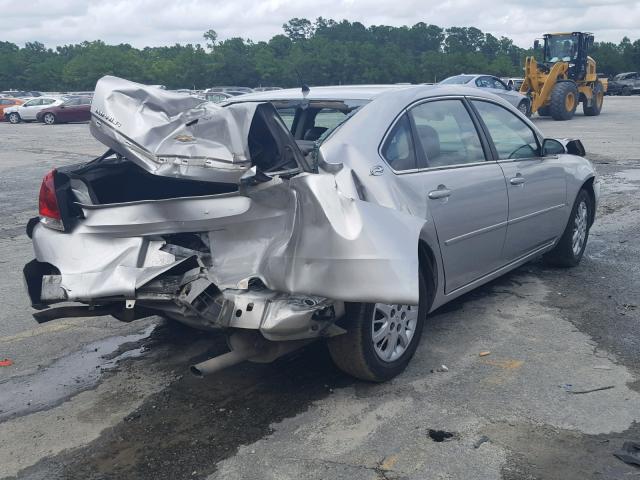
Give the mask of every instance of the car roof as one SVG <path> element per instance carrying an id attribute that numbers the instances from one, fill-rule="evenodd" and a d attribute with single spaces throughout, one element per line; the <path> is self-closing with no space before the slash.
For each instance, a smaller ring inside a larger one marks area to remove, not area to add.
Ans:
<path id="1" fill-rule="evenodd" d="M 328 86 L 310 87 L 310 91 L 307 95 L 303 95 L 301 88 L 284 89 L 244 94 L 240 97 L 232 99 L 239 102 L 252 101 L 267 101 L 303 99 L 314 100 L 334 100 L 339 99 L 362 100 L 370 100 L 386 92 L 402 89 L 411 88 L 412 85 L 347 85 L 343 86 Z"/>

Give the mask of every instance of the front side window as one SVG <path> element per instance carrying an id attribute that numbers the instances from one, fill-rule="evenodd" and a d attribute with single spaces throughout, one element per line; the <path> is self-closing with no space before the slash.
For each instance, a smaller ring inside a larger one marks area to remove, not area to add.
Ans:
<path id="1" fill-rule="evenodd" d="M 428 167 L 438 167 L 473 163 L 485 161 L 485 156 L 478 133 L 467 110 L 461 100 L 441 100 L 421 104 L 411 109 L 410 113 L 413 119 L 417 136 L 416 143 L 417 147 L 424 155 Z"/>
<path id="2" fill-rule="evenodd" d="M 570 35 L 559 35 L 548 38 L 547 42 L 546 61 L 552 63 L 560 61 L 570 61 L 576 58 L 577 52 L 576 40 Z"/>
<path id="3" fill-rule="evenodd" d="M 52 104 L 57 100 L 51 99 L 43 99 L 41 103 L 41 105 L 48 105 Z"/>
<path id="4" fill-rule="evenodd" d="M 395 124 L 382 149 L 382 154 L 386 161 L 394 170 L 399 171 L 408 170 L 417 168 L 414 145 L 411 130 L 410 122 L 407 114 L 404 114 L 399 121 Z"/>
<path id="5" fill-rule="evenodd" d="M 40 99 L 34 99 L 25 103 L 23 106 L 28 107 L 32 106 L 41 105 L 42 104 Z"/>
<path id="6" fill-rule="evenodd" d="M 494 78 L 490 79 L 492 80 L 493 88 L 502 90 L 506 90 L 507 88 L 505 84 L 500 80 L 494 77 Z"/>
<path id="7" fill-rule="evenodd" d="M 490 78 L 491 77 L 478 77 L 475 82 L 477 87 L 484 88 L 493 88 L 493 83 Z"/>
<path id="8" fill-rule="evenodd" d="M 531 128 L 515 114 L 502 107 L 492 103 L 474 100 L 473 102 L 484 122 L 492 139 L 498 154 L 499 160 L 512 159 L 529 158 L 538 156 L 539 152 L 539 148 L 536 136 Z"/>

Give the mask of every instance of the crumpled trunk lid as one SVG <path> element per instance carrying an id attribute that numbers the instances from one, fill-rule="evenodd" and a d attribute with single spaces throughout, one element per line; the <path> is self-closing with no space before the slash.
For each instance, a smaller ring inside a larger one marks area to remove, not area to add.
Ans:
<path id="1" fill-rule="evenodd" d="M 91 108 L 90 131 L 95 138 L 116 152 L 152 174 L 225 183 L 238 183 L 247 170 L 253 166 L 250 143 L 258 130 L 264 138 L 258 140 L 274 145 L 270 159 L 262 159 L 262 163 L 268 168 L 270 162 L 281 164 L 284 144 L 289 155 L 291 149 L 297 150 L 296 159 L 300 157 L 298 148 L 288 131 L 276 127 L 256 128 L 254 119 L 258 117 L 264 124 L 266 115 L 260 109 L 274 109 L 271 105 L 251 102 L 222 107 L 200 99 L 132 82 L 112 76 L 107 76 L 98 80 Z"/>

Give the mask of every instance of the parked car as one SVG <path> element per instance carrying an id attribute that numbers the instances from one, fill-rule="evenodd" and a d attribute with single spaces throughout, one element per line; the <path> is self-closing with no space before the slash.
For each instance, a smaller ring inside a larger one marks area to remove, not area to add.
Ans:
<path id="1" fill-rule="evenodd" d="M 204 93 L 221 92 L 235 92 L 252 93 L 254 90 L 248 87 L 234 86 L 221 86 L 217 87 L 213 87 L 206 89 Z"/>
<path id="2" fill-rule="evenodd" d="M 43 96 L 41 92 L 33 91 L 25 91 L 9 90 L 0 92 L 0 96 L 15 98 L 25 98 L 29 97 L 30 98 Z"/>
<path id="3" fill-rule="evenodd" d="M 501 97 L 513 105 L 525 115 L 531 116 L 531 103 L 529 98 L 514 90 L 510 90 L 508 86 L 499 78 L 491 75 L 462 74 L 450 77 L 440 82 L 440 84 L 449 85 L 463 85 L 473 87 L 482 88 Z"/>
<path id="4" fill-rule="evenodd" d="M 255 92 L 263 92 L 268 91 L 281 90 L 282 88 L 283 87 L 278 87 L 273 86 L 269 87 L 257 87 L 252 90 Z M 246 92 L 249 93 L 251 92 Z"/>
<path id="5" fill-rule="evenodd" d="M 201 94 L 205 100 L 216 103 L 219 103 L 224 101 L 234 96 L 230 93 L 226 92 L 209 92 Z"/>
<path id="6" fill-rule="evenodd" d="M 10 123 L 15 124 L 19 123 L 22 121 L 36 121 L 37 113 L 46 108 L 56 106 L 61 104 L 65 101 L 64 97 L 43 97 L 45 96 L 31 99 L 22 104 L 4 109 L 4 116 Z"/>
<path id="7" fill-rule="evenodd" d="M 33 243 L 36 259 L 25 265 L 24 274 L 31 303 L 41 311 L 33 315 L 41 322 L 72 315 L 81 317 L 110 314 L 126 322 L 158 313 L 201 329 L 225 332 L 233 351 L 192 366 L 195 375 L 204 375 L 247 359 L 266 362 L 315 340 L 326 340 L 335 364 L 353 376 L 370 381 L 386 381 L 403 370 L 416 350 L 428 312 L 540 255 L 553 265 L 574 266 L 581 261 L 599 198 L 599 182 L 579 140 L 548 139 L 514 106 L 486 90 L 455 85 L 338 87 L 285 90 L 240 96 L 223 106 L 154 89 L 113 77 L 103 77 L 97 84 L 89 131 L 110 150 L 90 163 L 61 167 L 46 174 L 40 187 L 39 216 L 29 221 L 26 231 Z M 326 128 L 306 156 L 298 146 L 313 128 Z M 294 122 L 287 129 L 277 111 L 294 108 Z M 56 302 L 76 302 L 56 309 Z"/>
<path id="8" fill-rule="evenodd" d="M 63 103 L 42 109 L 36 115 L 37 121 L 50 125 L 57 123 L 80 122 L 85 122 L 90 120 L 91 115 L 90 111 L 91 103 L 91 97 L 67 97 Z"/>
<path id="9" fill-rule="evenodd" d="M 19 98 L 3 97 L 0 100 L 0 121 L 5 120 L 4 110 L 10 107 L 22 105 L 24 102 L 24 100 Z"/>
<path id="10" fill-rule="evenodd" d="M 621 95 L 628 96 L 636 93 L 640 93 L 640 74 L 637 72 L 628 72 L 617 74 L 608 84 L 608 93 L 612 95 Z"/>

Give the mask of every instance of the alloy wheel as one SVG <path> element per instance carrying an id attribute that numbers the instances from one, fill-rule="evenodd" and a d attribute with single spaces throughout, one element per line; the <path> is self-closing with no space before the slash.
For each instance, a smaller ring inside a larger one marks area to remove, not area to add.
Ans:
<path id="1" fill-rule="evenodd" d="M 587 233 L 588 219 L 588 208 L 586 203 L 583 199 L 580 203 L 577 208 L 574 220 L 574 225 L 572 237 L 572 248 L 574 255 L 578 256 L 583 248 Z"/>
<path id="2" fill-rule="evenodd" d="M 49 113 L 48 113 L 44 115 L 44 122 L 49 125 L 51 125 L 55 123 L 55 118 L 53 114 Z"/>
<path id="3" fill-rule="evenodd" d="M 415 334 L 418 316 L 418 306 L 400 305 L 391 305 L 378 303 L 374 305 L 372 320 L 372 339 L 376 355 L 384 362 L 393 362 L 402 356 L 409 346 Z"/>
<path id="4" fill-rule="evenodd" d="M 16 124 L 20 122 L 20 118 L 18 114 L 14 112 L 9 115 L 9 122 L 13 124 Z"/>

